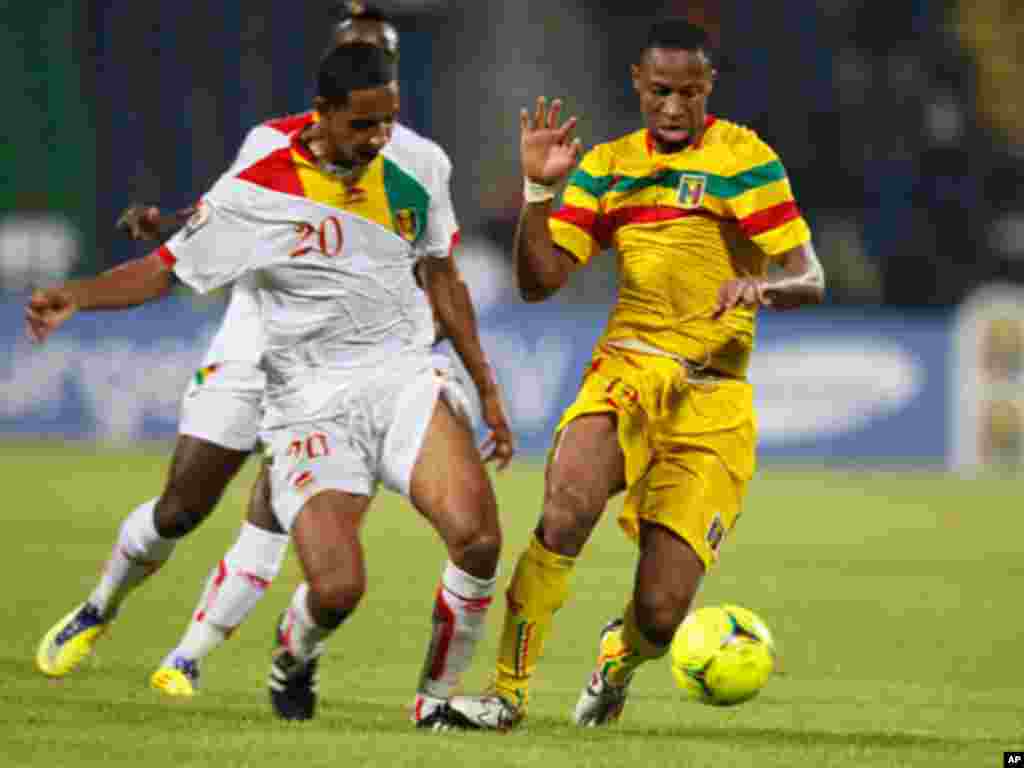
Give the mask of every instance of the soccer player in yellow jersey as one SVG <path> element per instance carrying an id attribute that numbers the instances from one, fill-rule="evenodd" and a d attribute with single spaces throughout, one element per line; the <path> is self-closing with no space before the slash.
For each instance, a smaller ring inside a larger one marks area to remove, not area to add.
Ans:
<path id="1" fill-rule="evenodd" d="M 576 398 L 559 421 L 546 473 L 543 511 L 533 539 L 519 560 L 509 587 L 493 696 L 459 698 L 452 704 L 476 723 L 511 727 L 525 715 L 531 678 L 551 630 L 553 616 L 567 598 L 572 567 L 611 496 L 626 491 L 620 525 L 640 546 L 632 596 L 621 616 L 602 630 L 597 664 L 572 714 L 578 725 L 601 726 L 619 718 L 633 674 L 642 663 L 665 655 L 676 629 L 689 610 L 704 575 L 736 521 L 755 462 L 755 424 L 752 389 L 745 379 L 759 306 L 787 309 L 823 301 L 824 277 L 779 157 L 753 131 L 706 113 L 716 76 L 705 31 L 681 19 L 656 22 L 632 74 L 646 127 L 589 151 L 575 170 L 580 144 L 572 136 L 576 120 L 560 121 L 561 102 L 539 99 L 532 117 L 525 109 L 521 116 L 521 157 L 527 188 L 515 249 L 520 292 L 527 301 L 543 301 L 562 287 L 575 269 L 609 247 L 618 253 L 619 295 Z M 552 212 L 553 187 L 572 171 L 560 209 Z"/>

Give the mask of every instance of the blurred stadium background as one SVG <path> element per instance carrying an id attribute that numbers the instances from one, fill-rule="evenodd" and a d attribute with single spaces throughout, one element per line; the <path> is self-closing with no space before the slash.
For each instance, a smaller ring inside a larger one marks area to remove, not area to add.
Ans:
<path id="1" fill-rule="evenodd" d="M 828 308 L 765 319 L 753 376 L 760 389 L 764 457 L 851 463 L 1019 467 L 1024 459 L 1024 308 L 1024 94 L 1016 80 L 1024 55 L 1024 10 L 1012 0 L 916 0 L 749 3 L 726 0 L 456 2 L 409 0 L 379 4 L 397 17 L 402 37 L 403 119 L 447 148 L 455 162 L 454 193 L 466 236 L 463 260 L 528 453 L 542 453 L 549 428 L 570 393 L 614 291 L 613 258 L 592 265 L 549 307 L 527 309 L 517 301 L 507 266 L 520 193 L 516 111 L 538 94 L 565 97 L 588 147 L 638 125 L 627 67 L 653 14 L 683 14 L 708 26 L 719 46 L 721 76 L 711 110 L 752 126 L 780 151 L 830 277 Z M 83 318 L 41 353 L 18 343 L 17 315 L 26 287 L 70 274 L 91 274 L 143 252 L 114 231 L 115 216 L 131 200 L 183 207 L 202 193 L 231 159 L 247 128 L 269 116 L 306 109 L 334 3 L 247 1 L 138 3 L 112 1 L 6 3 L 0 55 L 11 89 L 0 195 L 0 266 L 5 346 L 13 350 L 0 361 L 0 426 L 6 433 L 105 438 L 173 436 L 178 394 L 217 319 L 221 299 L 188 298 L 127 316 Z"/>

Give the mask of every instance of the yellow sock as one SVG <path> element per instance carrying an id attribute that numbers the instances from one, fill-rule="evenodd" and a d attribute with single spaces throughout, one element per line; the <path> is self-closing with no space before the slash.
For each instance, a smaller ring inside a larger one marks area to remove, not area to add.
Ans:
<path id="1" fill-rule="evenodd" d="M 521 555 L 506 594 L 507 605 L 498 656 L 495 681 L 496 692 L 524 712 L 529 696 L 528 686 L 550 630 L 554 613 L 563 605 L 568 594 L 570 577 L 575 558 L 560 555 L 547 550 L 535 535 L 525 552 Z"/>
<path id="2" fill-rule="evenodd" d="M 620 686 L 628 683 L 636 669 L 642 664 L 650 660 L 659 658 L 667 653 L 669 645 L 659 646 L 652 643 L 644 636 L 638 625 L 633 604 L 631 601 L 625 612 L 622 626 L 616 630 L 607 634 L 602 641 L 598 664 L 602 667 L 602 674 L 611 685 Z"/>

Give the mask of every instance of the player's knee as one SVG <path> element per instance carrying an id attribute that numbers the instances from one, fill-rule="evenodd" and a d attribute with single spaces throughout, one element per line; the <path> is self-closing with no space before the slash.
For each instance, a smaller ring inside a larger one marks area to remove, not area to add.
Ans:
<path id="1" fill-rule="evenodd" d="M 340 572 L 312 575 L 308 580 L 309 587 L 322 618 L 321 622 L 326 618 L 330 624 L 330 618 L 337 618 L 338 623 L 346 616 L 353 612 L 360 602 L 366 590 L 365 579 L 353 575 Z"/>
<path id="2" fill-rule="evenodd" d="M 502 539 L 497 509 L 497 502 L 491 485 L 485 474 L 481 472 L 478 479 L 470 479 L 460 485 L 457 493 L 445 499 L 443 506 L 446 510 L 443 523 L 439 528 L 453 563 L 470 574 L 483 578 L 490 578 L 496 570 L 502 544 Z"/>
<path id="3" fill-rule="evenodd" d="M 502 541 L 502 535 L 495 516 L 489 515 L 485 521 L 481 520 L 460 527 L 451 533 L 447 544 L 451 561 L 464 571 L 480 578 L 490 578 L 495 573 L 500 556 Z"/>
<path id="4" fill-rule="evenodd" d="M 481 578 L 490 578 L 495 573 L 500 556 L 502 542 L 500 530 L 494 529 L 480 532 L 467 542 L 461 553 L 460 558 L 463 562 L 463 569 L 472 574 Z"/>
<path id="5" fill-rule="evenodd" d="M 692 597 L 677 590 L 666 588 L 647 589 L 643 594 L 633 596 L 634 608 L 639 628 L 647 639 L 658 645 L 665 645 L 670 642 L 677 628 L 688 612 Z"/>
<path id="6" fill-rule="evenodd" d="M 558 513 L 555 521 L 575 527 L 592 526 L 600 515 L 604 503 L 600 493 L 586 478 L 574 473 L 552 473 L 547 482 L 545 491 L 546 505 Z"/>
<path id="7" fill-rule="evenodd" d="M 190 492 L 172 484 L 165 491 L 156 504 L 154 512 L 155 526 L 159 535 L 165 538 L 180 538 L 194 530 L 210 513 L 215 503 L 203 498 L 194 491 Z"/>
<path id="8" fill-rule="evenodd" d="M 574 555 L 579 552 L 600 516 L 603 505 L 595 493 L 582 478 L 576 478 L 569 476 L 552 476 L 548 481 L 545 492 L 545 501 L 542 524 L 544 543 L 547 547 L 562 554 Z"/>

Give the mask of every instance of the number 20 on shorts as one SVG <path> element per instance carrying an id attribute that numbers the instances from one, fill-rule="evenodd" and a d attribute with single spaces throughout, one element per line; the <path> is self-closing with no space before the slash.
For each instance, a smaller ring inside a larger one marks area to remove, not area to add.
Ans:
<path id="1" fill-rule="evenodd" d="M 330 455 L 330 449 L 327 441 L 327 437 L 324 433 L 318 432 L 313 432 L 304 439 L 297 439 L 290 442 L 287 454 L 290 458 L 300 459 L 302 458 L 315 459 L 321 457 Z"/>

